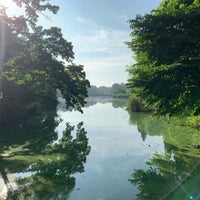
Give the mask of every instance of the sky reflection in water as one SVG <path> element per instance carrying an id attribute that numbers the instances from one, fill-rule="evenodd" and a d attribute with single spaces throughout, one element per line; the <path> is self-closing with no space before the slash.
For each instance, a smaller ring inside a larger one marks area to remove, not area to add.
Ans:
<path id="1" fill-rule="evenodd" d="M 88 132 L 89 144 L 91 147 L 91 151 L 87 159 L 87 162 L 85 166 L 85 173 L 76 175 L 77 182 L 75 190 L 70 194 L 70 199 L 126 199 L 134 199 L 137 192 L 137 190 L 128 180 L 131 176 L 133 169 L 147 168 L 145 165 L 145 161 L 153 156 L 155 151 L 162 153 L 164 152 L 164 146 L 161 136 L 147 136 L 145 141 L 142 140 L 141 135 L 137 130 L 137 126 L 133 126 L 130 121 L 130 117 L 127 111 L 121 107 L 123 104 L 118 107 L 116 102 L 103 100 L 97 102 L 91 106 L 84 108 L 84 115 L 76 112 L 66 113 L 60 113 L 64 121 L 61 123 L 65 124 L 65 120 L 69 120 L 72 124 L 78 121 L 84 121 L 84 126 Z"/>
<path id="2" fill-rule="evenodd" d="M 30 200 L 66 199 L 73 200 L 129 200 L 136 199 L 140 200 L 161 199 L 177 200 L 178 199 L 200 199 L 199 190 L 200 186 L 199 147 L 200 136 L 199 131 L 169 123 L 164 120 L 152 118 L 151 115 L 142 113 L 128 113 L 124 108 L 125 102 L 119 101 L 115 101 L 105 98 L 97 99 L 91 98 L 84 109 L 84 114 L 76 112 L 69 112 L 65 110 L 59 104 L 57 113 L 62 120 L 59 124 L 53 123 L 56 113 L 47 113 L 45 117 L 45 122 L 42 118 L 34 119 L 33 121 L 7 127 L 1 127 L 0 171 L 2 179 L 0 179 L 0 185 L 3 185 L 2 180 L 10 176 L 15 176 L 20 192 L 18 199 L 22 198 Z M 83 125 L 79 122 L 84 121 Z"/>

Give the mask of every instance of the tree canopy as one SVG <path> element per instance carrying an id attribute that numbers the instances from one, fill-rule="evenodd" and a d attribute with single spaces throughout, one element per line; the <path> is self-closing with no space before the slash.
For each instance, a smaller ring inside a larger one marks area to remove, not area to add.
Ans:
<path id="1" fill-rule="evenodd" d="M 59 89 L 66 101 L 67 108 L 72 107 L 81 111 L 81 107 L 85 104 L 84 100 L 87 95 L 87 87 L 89 87 L 89 82 L 87 79 L 82 65 L 73 64 L 74 55 L 72 43 L 68 41 L 63 37 L 62 30 L 57 27 L 52 27 L 48 29 L 38 25 L 37 21 L 40 13 L 47 10 L 55 14 L 60 10 L 58 6 L 51 5 L 48 0 L 29 0 L 13 0 L 24 11 L 24 15 L 20 16 L 9 17 L 6 13 L 6 8 L 2 7 L 0 9 L 0 35 L 1 53 L 0 82 L 0 88 L 1 96 L 0 101 L 1 117 L 9 114 L 10 113 L 14 114 L 19 113 L 25 116 L 28 114 L 34 114 L 44 110 L 53 109 L 57 105 L 56 90 Z"/>
<path id="2" fill-rule="evenodd" d="M 200 112 L 200 31 L 200 0 L 164 0 L 157 9 L 143 16 L 139 15 L 134 19 L 129 21 L 132 30 L 131 35 L 132 40 L 126 44 L 133 50 L 136 62 L 136 63 L 129 67 L 128 69 L 130 77 L 129 82 L 129 87 L 134 89 L 135 92 L 150 105 L 154 104 L 157 108 L 157 113 L 163 115 L 167 114 L 172 115 L 184 114 L 185 115 L 198 115 Z"/>

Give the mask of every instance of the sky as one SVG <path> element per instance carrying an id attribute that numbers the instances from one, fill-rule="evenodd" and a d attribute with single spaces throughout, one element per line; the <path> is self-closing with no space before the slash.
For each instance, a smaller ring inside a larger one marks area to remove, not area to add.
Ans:
<path id="1" fill-rule="evenodd" d="M 48 14 L 49 18 L 41 17 L 40 22 L 43 26 L 57 26 L 61 28 L 64 36 L 67 40 L 72 42 L 75 55 L 74 63 L 84 65 L 84 69 L 86 73 L 86 78 L 90 81 L 91 85 L 102 86 L 112 86 L 113 83 L 127 82 L 128 76 L 126 69 L 127 65 L 134 63 L 133 52 L 126 46 L 125 42 L 130 40 L 130 34 L 131 30 L 129 27 L 128 19 L 135 19 L 136 14 L 141 14 L 148 13 L 157 7 L 162 0 L 51 0 L 50 3 L 57 5 L 61 8 L 56 15 Z"/>

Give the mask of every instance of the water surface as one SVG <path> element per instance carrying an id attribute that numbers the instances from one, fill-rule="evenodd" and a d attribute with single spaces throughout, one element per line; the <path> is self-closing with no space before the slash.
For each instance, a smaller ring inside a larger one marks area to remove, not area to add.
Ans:
<path id="1" fill-rule="evenodd" d="M 83 109 L 84 113 L 66 111 L 61 103 L 58 107 L 57 113 L 46 113 L 42 116 L 31 121 L 7 127 L 1 127 L 0 135 L 1 153 L 0 172 L 1 174 L 0 185 L 2 189 L 5 185 L 6 180 L 10 180 L 17 184 L 16 191 L 20 191 L 20 195 L 16 192 L 15 195 L 16 199 L 58 199 L 81 200 L 127 200 L 142 199 L 146 200 L 155 199 L 200 199 L 200 175 L 199 156 L 200 132 L 189 128 L 179 126 L 174 123 L 169 123 L 165 120 L 159 120 L 152 117 L 151 115 L 142 113 L 128 113 L 125 109 L 125 102 L 104 98 L 89 98 L 87 105 Z M 6 199 L 14 194 L 1 192 L 2 198 Z"/>

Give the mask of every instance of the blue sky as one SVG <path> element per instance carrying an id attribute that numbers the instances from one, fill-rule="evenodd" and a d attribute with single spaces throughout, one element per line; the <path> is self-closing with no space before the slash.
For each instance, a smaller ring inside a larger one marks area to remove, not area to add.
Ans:
<path id="1" fill-rule="evenodd" d="M 129 35 L 131 31 L 127 22 L 127 20 L 132 19 L 138 14 L 148 13 L 157 7 L 162 0 L 51 0 L 53 4 L 58 5 L 60 9 L 57 15 L 47 14 L 50 16 L 50 20 L 45 19 L 41 19 L 42 26 L 57 26 L 61 28 L 66 39 L 72 42 L 74 47 L 75 57 L 74 63 L 79 64 L 83 64 L 86 72 L 87 79 L 89 79 L 92 85 L 102 86 L 103 85 L 110 86 L 114 83 L 126 82 L 128 75 L 126 71 L 126 66 L 134 62 L 132 57 L 133 53 L 128 49 L 124 42 L 129 41 L 130 39 Z"/>

